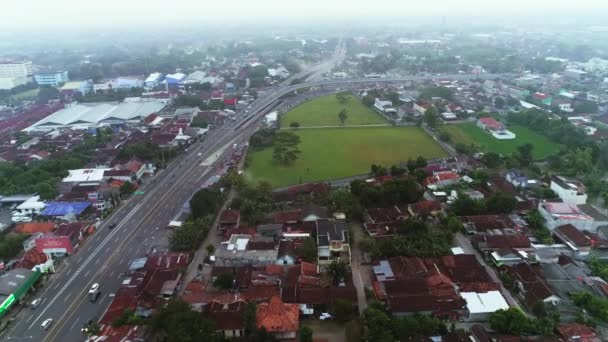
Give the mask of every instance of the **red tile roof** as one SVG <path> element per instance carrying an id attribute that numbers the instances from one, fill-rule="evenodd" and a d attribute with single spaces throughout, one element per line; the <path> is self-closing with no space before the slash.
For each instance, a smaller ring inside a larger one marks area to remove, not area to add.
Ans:
<path id="1" fill-rule="evenodd" d="M 294 223 L 298 222 L 302 220 L 302 209 L 298 209 L 294 210 L 284 211 L 277 212 L 273 214 L 273 223 L 278 224 Z"/>
<path id="2" fill-rule="evenodd" d="M 47 262 L 47 256 L 43 253 L 38 252 L 34 247 L 24 254 L 22 258 L 18 261 L 15 267 L 18 268 L 31 269 L 35 266 Z"/>
<path id="3" fill-rule="evenodd" d="M 217 330 L 241 330 L 245 328 L 244 317 L 244 311 L 247 303 L 241 300 L 238 300 L 228 304 L 214 301 L 205 307 L 205 312 L 210 319 L 214 322 Z"/>
<path id="4" fill-rule="evenodd" d="M 262 303 L 258 304 L 256 314 L 257 324 L 258 328 L 264 328 L 269 332 L 273 333 L 296 332 L 299 327 L 299 306 L 296 304 L 291 304 L 283 303 L 279 297 L 275 296 L 267 303 Z"/>
<path id="5" fill-rule="evenodd" d="M 31 235 L 38 233 L 48 233 L 52 232 L 55 228 L 55 223 L 51 222 L 32 222 L 19 224 L 15 227 L 15 232 L 22 234 Z"/>
<path id="6" fill-rule="evenodd" d="M 473 244 L 477 246 L 482 249 L 494 250 L 511 249 L 523 249 L 531 247 L 531 243 L 528 237 L 524 235 L 477 235 L 472 237 Z"/>
<path id="7" fill-rule="evenodd" d="M 568 339 L 568 341 L 578 341 L 583 342 L 596 341 L 600 341 L 597 334 L 590 328 L 585 325 L 577 323 L 561 323 L 557 325 L 556 329 L 561 336 Z"/>
<path id="8" fill-rule="evenodd" d="M 565 238 L 568 242 L 572 243 L 577 247 L 591 247 L 592 243 L 591 239 L 571 224 L 568 224 L 557 227 L 555 230 L 555 235 L 559 238 Z"/>
<path id="9" fill-rule="evenodd" d="M 410 205 L 411 211 L 412 211 L 414 215 L 421 215 L 423 216 L 431 214 L 433 212 L 442 210 L 441 203 L 437 201 L 431 200 L 427 200 L 419 202 Z"/>
<path id="10" fill-rule="evenodd" d="M 232 209 L 228 209 L 221 212 L 219 223 L 222 224 L 238 224 L 238 223 L 240 219 L 240 211 L 238 210 Z"/>

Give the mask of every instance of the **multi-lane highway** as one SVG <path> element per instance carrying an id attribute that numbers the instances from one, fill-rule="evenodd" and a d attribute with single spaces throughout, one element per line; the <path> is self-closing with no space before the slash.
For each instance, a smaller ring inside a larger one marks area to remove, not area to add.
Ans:
<path id="1" fill-rule="evenodd" d="M 156 247 L 167 245 L 167 234 L 164 227 L 193 193 L 202 184 L 214 175 L 214 171 L 222 162 L 221 157 L 216 160 L 215 155 L 230 153 L 232 144 L 246 141 L 259 125 L 260 119 L 280 97 L 300 88 L 318 86 L 337 86 L 346 87 L 368 83 L 392 83 L 406 81 L 432 79 L 453 79 L 464 80 L 476 78 L 493 79 L 502 75 L 457 75 L 413 76 L 397 78 L 369 79 L 350 79 L 315 81 L 292 85 L 281 84 L 264 92 L 249 108 L 250 116 L 224 125 L 211 131 L 204 142 L 197 143 L 190 147 L 187 153 L 179 157 L 140 189 L 146 192 L 144 196 L 134 196 L 118 209 L 79 250 L 75 255 L 67 259 L 65 265 L 38 295 L 45 301 L 35 310 L 25 308 L 16 317 L 14 324 L 3 337 L 3 340 L 60 341 L 78 341 L 84 339 L 79 330 L 88 320 L 100 318 L 112 299 L 111 294 L 118 289 L 123 278 L 121 273 L 127 271 L 129 262 L 134 258 L 142 256 Z M 86 294 L 92 283 L 100 283 L 102 296 L 96 303 L 89 303 Z M 49 331 L 44 331 L 39 325 L 47 318 L 55 320 Z M 113 230 L 108 229 L 108 224 L 118 224 Z"/>

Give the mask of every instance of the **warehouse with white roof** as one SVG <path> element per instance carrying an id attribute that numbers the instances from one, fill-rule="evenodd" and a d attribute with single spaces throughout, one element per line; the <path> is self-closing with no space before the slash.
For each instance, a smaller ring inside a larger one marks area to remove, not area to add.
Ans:
<path id="1" fill-rule="evenodd" d="M 91 128 L 128 123 L 136 123 L 141 121 L 150 114 L 161 111 L 167 104 L 169 100 L 163 99 L 152 99 L 128 98 L 120 103 L 79 103 L 64 108 L 24 129 L 25 132 L 36 131 L 48 131 L 65 128 L 86 130 Z"/>

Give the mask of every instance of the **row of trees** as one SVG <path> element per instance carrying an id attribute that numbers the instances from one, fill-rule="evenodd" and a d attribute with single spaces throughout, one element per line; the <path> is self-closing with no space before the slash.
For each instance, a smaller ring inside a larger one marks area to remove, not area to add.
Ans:
<path id="1" fill-rule="evenodd" d="M 446 334 L 448 330 L 444 322 L 439 319 L 424 315 L 417 315 L 400 318 L 394 317 L 389 313 L 379 303 L 375 303 L 364 311 L 362 318 L 363 324 L 365 328 L 364 340 L 369 341 L 393 341 L 397 340 L 404 341 L 413 340 L 417 337 L 424 337 L 442 335 Z"/>
<path id="2" fill-rule="evenodd" d="M 547 312 L 543 309 L 537 311 L 539 318 L 530 318 L 519 309 L 514 307 L 512 307 L 506 310 L 499 310 L 492 314 L 489 321 L 491 328 L 499 333 L 518 336 L 525 334 L 538 335 L 543 335 L 548 336 L 552 335 L 556 324 L 559 323 L 560 319 L 559 313 L 555 311 Z"/>

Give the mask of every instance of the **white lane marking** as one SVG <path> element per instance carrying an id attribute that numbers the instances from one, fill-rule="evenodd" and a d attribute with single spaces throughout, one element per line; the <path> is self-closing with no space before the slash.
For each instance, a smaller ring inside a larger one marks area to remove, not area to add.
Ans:
<path id="1" fill-rule="evenodd" d="M 88 277 L 89 273 L 90 275 L 91 270 L 88 270 L 85 274 L 84 276 L 85 278 Z"/>
<path id="2" fill-rule="evenodd" d="M 74 320 L 74 323 L 71 325 L 70 330 L 72 331 L 77 323 L 78 323 L 78 320 Z"/>
<path id="3" fill-rule="evenodd" d="M 132 217 L 139 207 L 141 207 L 142 203 L 140 203 L 129 213 L 113 231 L 109 233 L 106 237 L 89 256 L 64 284 L 57 294 L 51 301 L 47 303 L 45 307 L 32 323 L 28 329 L 32 329 L 35 324 L 45 315 L 48 310 L 58 298 L 61 298 L 63 294 L 66 290 L 74 281 L 79 275 L 88 265 L 94 259 L 99 260 L 96 256 L 103 247 L 125 226 L 122 222 L 126 222 Z M 66 295 L 64 298 L 64 303 L 67 298 L 71 297 Z"/>

